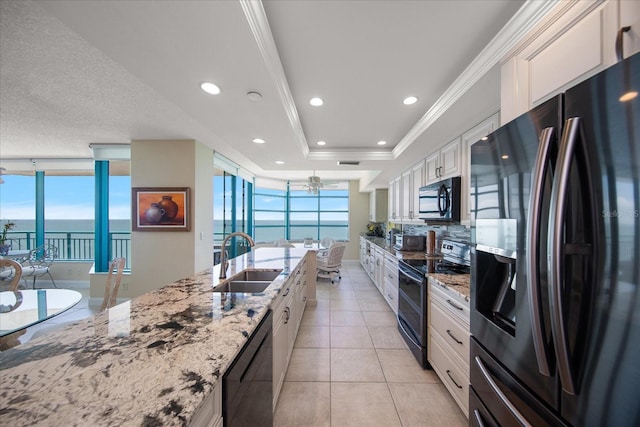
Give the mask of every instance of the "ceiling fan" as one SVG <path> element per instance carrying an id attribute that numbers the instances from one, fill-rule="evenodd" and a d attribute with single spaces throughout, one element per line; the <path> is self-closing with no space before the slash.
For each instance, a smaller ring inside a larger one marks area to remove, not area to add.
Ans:
<path id="1" fill-rule="evenodd" d="M 289 182 L 293 186 L 298 186 L 303 188 L 307 188 L 307 193 L 317 195 L 320 189 L 331 188 L 335 186 L 336 182 L 332 181 L 325 181 L 323 182 L 319 176 L 315 175 L 315 169 L 312 175 L 308 177 L 307 182 Z"/>

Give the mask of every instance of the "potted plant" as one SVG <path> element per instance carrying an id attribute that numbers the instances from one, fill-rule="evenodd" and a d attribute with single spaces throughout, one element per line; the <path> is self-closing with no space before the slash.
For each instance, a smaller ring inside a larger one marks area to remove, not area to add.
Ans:
<path id="1" fill-rule="evenodd" d="M 0 255 L 7 255 L 11 247 L 9 244 L 6 244 L 7 236 L 7 232 L 12 229 L 15 225 L 16 224 L 12 222 L 8 222 L 4 224 L 3 228 L 2 233 L 0 236 Z"/>

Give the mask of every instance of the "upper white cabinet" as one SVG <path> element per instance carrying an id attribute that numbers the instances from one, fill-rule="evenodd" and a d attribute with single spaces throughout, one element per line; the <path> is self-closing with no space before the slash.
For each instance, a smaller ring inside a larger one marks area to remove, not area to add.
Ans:
<path id="1" fill-rule="evenodd" d="M 401 199 L 402 203 L 401 208 L 401 217 L 403 223 L 410 222 L 423 222 L 419 220 L 419 188 L 425 184 L 425 160 L 421 160 L 421 161 L 408 170 L 403 173 L 401 177 L 401 184 L 402 194 Z"/>
<path id="2" fill-rule="evenodd" d="M 630 27 L 628 31 L 624 32 L 622 37 L 623 45 L 623 55 L 625 58 L 630 56 L 635 53 L 640 52 L 640 1 L 633 1 L 625 0 L 620 2 L 620 14 L 619 14 L 621 21 L 619 27 Z"/>
<path id="3" fill-rule="evenodd" d="M 388 219 L 388 189 L 377 189 L 370 193 L 369 204 L 369 221 L 376 222 L 386 222 Z"/>
<path id="4" fill-rule="evenodd" d="M 483 138 L 495 130 L 499 127 L 499 121 L 500 113 L 496 113 L 470 129 L 461 136 L 462 151 L 463 155 L 462 161 L 461 186 L 461 223 L 469 225 L 470 221 L 470 191 L 471 185 L 470 181 L 471 171 L 471 146 L 476 143 L 481 142 Z"/>
<path id="5" fill-rule="evenodd" d="M 460 136 L 448 143 L 439 150 L 426 158 L 425 184 L 429 184 L 450 177 L 455 176 L 460 174 L 460 169 L 461 165 L 460 158 Z"/>
<path id="6" fill-rule="evenodd" d="M 634 1 L 601 0 L 596 1 L 560 2 L 547 16 L 523 41 L 510 52 L 503 62 L 501 73 L 501 119 L 503 124 L 522 114 L 553 96 L 608 67 L 616 62 L 615 42 L 617 33 L 621 25 L 621 21 L 629 25 L 636 23 L 636 27 L 624 35 L 626 55 L 638 50 L 639 43 L 637 26 L 640 14 L 640 6 Z"/>
<path id="7" fill-rule="evenodd" d="M 391 222 L 401 222 L 401 177 L 399 176 L 389 182 L 388 197 L 388 220 Z"/>

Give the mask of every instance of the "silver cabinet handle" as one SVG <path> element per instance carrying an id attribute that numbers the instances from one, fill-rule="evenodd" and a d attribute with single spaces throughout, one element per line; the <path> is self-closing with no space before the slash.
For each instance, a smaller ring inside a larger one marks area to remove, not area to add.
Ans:
<path id="1" fill-rule="evenodd" d="M 451 375 L 450 370 L 446 370 L 446 372 L 449 377 L 454 384 L 457 388 L 462 389 L 463 387 L 457 384 L 457 383 Z"/>
<path id="2" fill-rule="evenodd" d="M 532 427 L 530 423 L 523 416 L 506 396 L 493 380 L 490 374 L 479 357 L 480 356 L 475 356 L 475 362 L 479 369 L 481 374 L 490 387 L 494 393 L 506 407 L 517 420 L 520 424 L 526 427 Z"/>
<path id="3" fill-rule="evenodd" d="M 549 154 L 554 128 L 549 126 L 540 133 L 539 146 L 534 168 L 535 174 L 532 178 L 532 186 L 528 209 L 526 247 L 527 256 L 526 261 L 529 301 L 534 349 L 539 371 L 542 375 L 549 376 L 550 372 L 547 359 L 547 351 L 542 329 L 538 269 L 539 258 L 538 253 L 538 241 L 540 229 L 542 198 L 547 170 L 549 166 Z"/>
<path id="4" fill-rule="evenodd" d="M 446 330 L 447 334 L 458 344 L 462 345 L 463 343 L 463 342 L 459 340 L 452 334 L 450 330 Z"/>
<path id="5" fill-rule="evenodd" d="M 455 304 L 449 299 L 447 299 L 447 303 L 448 303 L 455 308 L 461 311 L 463 310 L 463 308 Z"/>

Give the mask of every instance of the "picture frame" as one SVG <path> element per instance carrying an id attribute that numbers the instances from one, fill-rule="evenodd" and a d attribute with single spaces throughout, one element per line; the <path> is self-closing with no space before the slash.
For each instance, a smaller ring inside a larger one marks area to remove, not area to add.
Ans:
<path id="1" fill-rule="evenodd" d="M 186 187 L 133 187 L 132 192 L 132 231 L 190 231 L 190 188 Z"/>

